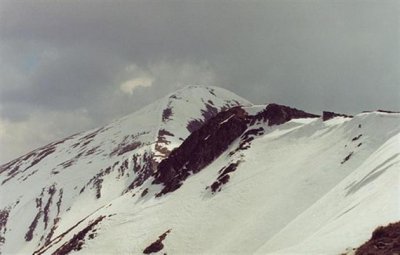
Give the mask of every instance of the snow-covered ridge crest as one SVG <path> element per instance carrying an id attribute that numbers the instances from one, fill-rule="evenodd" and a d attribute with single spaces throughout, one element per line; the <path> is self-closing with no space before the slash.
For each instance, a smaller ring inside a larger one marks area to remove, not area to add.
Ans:
<path id="1" fill-rule="evenodd" d="M 386 204 L 398 197 L 397 188 L 382 190 L 385 185 L 395 186 L 400 151 L 396 143 L 400 128 L 400 114 L 391 112 L 371 112 L 352 116 L 327 112 L 320 116 L 277 104 L 253 105 L 246 100 L 226 90 L 215 87 L 189 86 L 173 93 L 142 109 L 103 127 L 74 135 L 36 150 L 0 167 L 0 253 L 45 254 L 91 253 L 124 254 L 205 254 L 254 254 L 288 254 L 312 254 L 322 250 L 324 254 L 336 254 L 365 241 L 375 225 L 386 224 L 399 216 L 395 201 L 388 206 L 376 200 L 385 197 Z M 355 221 L 356 213 L 368 211 L 365 217 Z M 338 238 L 351 230 L 355 231 L 344 239 Z M 315 238 L 320 246 L 310 245 Z M 364 223 L 369 216 L 375 221 Z M 373 218 L 374 214 L 384 215 L 379 218 Z M 304 231 L 297 226 L 308 226 Z M 389 211 L 380 211 L 384 207 Z"/>

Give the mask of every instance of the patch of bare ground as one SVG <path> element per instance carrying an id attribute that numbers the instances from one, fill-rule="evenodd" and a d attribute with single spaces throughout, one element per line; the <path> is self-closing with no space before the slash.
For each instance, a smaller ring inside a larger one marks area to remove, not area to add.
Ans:
<path id="1" fill-rule="evenodd" d="M 168 230 L 158 237 L 158 239 L 152 243 L 147 247 L 145 248 L 143 252 L 144 254 L 148 254 L 155 253 L 160 251 L 164 248 L 164 244 L 162 243 L 166 237 L 171 231 L 171 229 Z"/>
<path id="2" fill-rule="evenodd" d="M 81 250 L 85 242 L 85 238 L 87 234 L 93 230 L 96 225 L 106 217 L 107 216 L 99 216 L 98 218 L 89 224 L 83 229 L 73 236 L 70 240 L 65 243 L 54 252 L 53 251 L 53 255 L 64 255 L 69 253 L 72 251 L 77 251 Z M 89 235 L 89 239 L 93 239 L 94 237 L 93 233 Z"/>
<path id="3" fill-rule="evenodd" d="M 355 253 L 357 255 L 400 255 L 400 222 L 395 222 L 397 223 L 392 223 L 386 226 L 381 226 L 375 229 L 372 234 L 371 238 L 365 243 L 358 248 Z"/>

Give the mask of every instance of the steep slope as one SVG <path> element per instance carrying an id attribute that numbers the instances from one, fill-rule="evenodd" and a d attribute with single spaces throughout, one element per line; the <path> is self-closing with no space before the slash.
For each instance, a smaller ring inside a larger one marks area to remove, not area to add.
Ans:
<path id="1" fill-rule="evenodd" d="M 399 193 L 400 165 L 400 134 L 396 134 L 386 142 L 370 156 L 353 172 L 329 192 L 288 225 L 258 250 L 260 254 L 270 253 L 279 254 L 323 254 L 334 253 L 338 254 L 345 251 L 345 248 L 355 248 L 368 239 L 375 228 L 379 226 L 398 221 L 400 216 Z M 278 250 L 289 246 L 294 246 L 278 252 Z"/>
<path id="2" fill-rule="evenodd" d="M 65 231 L 92 213 L 129 190 L 139 186 L 150 176 L 160 160 L 168 155 L 171 150 L 179 145 L 198 124 L 204 122 L 222 110 L 241 104 L 249 106 L 249 102 L 223 89 L 212 87 L 189 86 L 167 96 L 135 113 L 115 121 L 109 125 L 69 137 L 36 150 L 0 167 L 0 252 L 12 253 L 18 252 L 22 247 L 28 253 L 44 245 L 49 244 L 52 238 Z"/>
<path id="3" fill-rule="evenodd" d="M 47 146 L 2 166 L 0 172 L 2 208 L 0 212 L 0 245 L 2 253 L 49 254 L 81 253 L 86 254 L 328 254 L 337 254 L 366 241 L 374 228 L 399 218 L 397 186 L 398 182 L 400 114 L 380 112 L 363 113 L 353 117 L 329 112 L 320 116 L 278 104 L 254 105 L 227 91 L 217 88 L 187 87 L 135 113 L 98 130 L 87 132 Z"/>

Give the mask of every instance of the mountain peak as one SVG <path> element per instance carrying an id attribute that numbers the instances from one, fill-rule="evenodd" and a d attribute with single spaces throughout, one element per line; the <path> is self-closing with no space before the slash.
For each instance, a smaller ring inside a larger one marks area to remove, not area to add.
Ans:
<path id="1" fill-rule="evenodd" d="M 339 254 L 349 247 L 361 244 L 375 227 L 398 219 L 397 197 L 399 153 L 400 114 L 381 112 L 361 114 L 352 117 L 326 111 L 320 116 L 279 104 L 255 105 L 227 90 L 215 87 L 191 85 L 178 90 L 142 109 L 102 127 L 68 137 L 33 151 L 0 167 L 0 253 L 9 254 L 125 253 L 144 254 L 158 252 L 172 254 L 204 253 L 225 254 L 236 253 L 289 254 Z"/>

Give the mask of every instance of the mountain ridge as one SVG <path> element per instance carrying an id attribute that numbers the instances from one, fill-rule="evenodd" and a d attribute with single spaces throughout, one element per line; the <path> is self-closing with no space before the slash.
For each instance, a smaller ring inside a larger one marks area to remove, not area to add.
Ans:
<path id="1" fill-rule="evenodd" d="M 298 237 L 302 232 L 292 224 L 296 218 L 301 216 L 302 224 L 309 223 L 310 218 L 302 215 L 335 188 L 346 194 L 346 187 L 338 188 L 353 173 L 360 180 L 370 180 L 335 203 L 347 203 L 345 208 L 331 209 L 332 214 L 347 215 L 347 208 L 365 187 L 370 187 L 386 176 L 393 178 L 400 159 L 392 155 L 397 153 L 392 141 L 388 154 L 379 154 L 382 162 L 391 162 L 387 169 L 374 179 L 368 179 L 370 168 L 364 162 L 381 150 L 386 142 L 393 140 L 400 131 L 399 124 L 400 114 L 384 112 L 361 113 L 353 117 L 341 114 L 329 113 L 327 118 L 278 104 L 254 105 L 229 91 L 215 87 L 188 86 L 134 113 L 119 119 L 106 126 L 80 133 L 42 147 L 0 167 L 0 190 L 1 194 L 0 223 L 0 253 L 68 254 L 73 252 L 94 253 L 102 252 L 142 254 L 153 242 L 159 253 L 259 253 L 284 252 L 287 245 L 286 240 L 290 235 L 296 237 L 291 241 L 301 255 L 316 252 L 331 254 L 342 252 L 349 246 L 361 244 L 362 239 L 340 240 L 349 244 L 320 242 L 320 248 L 298 244 Z M 360 227 L 353 226 L 354 232 L 366 239 L 373 225 L 363 221 Z M 383 224 L 394 215 L 375 220 L 373 224 Z M 302 235 L 310 238 L 314 233 L 312 228 Z M 333 224 L 329 220 L 323 219 L 324 224 Z M 395 193 L 391 191 L 385 195 L 390 197 Z M 352 210 L 359 205 L 354 202 Z M 134 230 L 135 234 L 124 234 Z"/>

